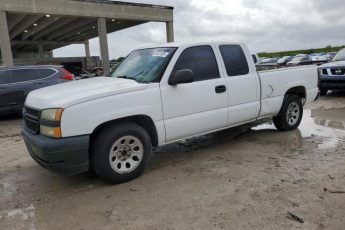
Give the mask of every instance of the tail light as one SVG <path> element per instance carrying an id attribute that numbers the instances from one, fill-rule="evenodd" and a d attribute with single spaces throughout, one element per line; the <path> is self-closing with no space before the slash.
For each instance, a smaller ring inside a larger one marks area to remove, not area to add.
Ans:
<path id="1" fill-rule="evenodd" d="M 74 75 L 68 71 L 64 69 L 63 68 L 64 76 L 60 79 L 67 80 L 75 80 Z"/>

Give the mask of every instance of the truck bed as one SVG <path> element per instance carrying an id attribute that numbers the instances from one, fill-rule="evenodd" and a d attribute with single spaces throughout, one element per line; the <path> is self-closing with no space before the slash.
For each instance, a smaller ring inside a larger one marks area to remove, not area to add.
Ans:
<path id="1" fill-rule="evenodd" d="M 306 98 L 306 103 L 313 101 L 316 97 L 318 93 L 317 80 L 317 65 L 310 65 L 308 66 L 304 66 L 284 68 L 275 69 L 262 71 L 258 71 L 261 87 L 261 109 L 259 117 L 264 117 L 268 115 L 273 113 L 278 114 L 282 104 L 284 96 L 282 92 L 286 92 L 289 89 L 303 85 L 305 86 Z"/>

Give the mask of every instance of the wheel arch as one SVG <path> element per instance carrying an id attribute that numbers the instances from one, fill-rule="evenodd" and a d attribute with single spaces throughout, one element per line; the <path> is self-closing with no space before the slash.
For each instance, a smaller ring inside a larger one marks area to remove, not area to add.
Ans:
<path id="1" fill-rule="evenodd" d="M 286 91 L 285 96 L 288 95 L 289 95 L 293 94 L 298 96 L 303 99 L 306 99 L 307 97 L 306 92 L 306 88 L 303 86 L 295 86 L 290 88 Z"/>
<path id="2" fill-rule="evenodd" d="M 90 136 L 90 148 L 92 148 L 93 142 L 95 138 L 98 134 L 100 132 L 106 127 L 117 123 L 126 122 L 131 122 L 136 124 L 140 126 L 146 130 L 151 139 L 152 145 L 152 146 L 157 147 L 158 145 L 158 135 L 156 127 L 153 121 L 149 116 L 145 115 L 132 115 L 134 116 L 130 116 L 116 119 L 105 122 L 97 126 L 93 131 Z"/>

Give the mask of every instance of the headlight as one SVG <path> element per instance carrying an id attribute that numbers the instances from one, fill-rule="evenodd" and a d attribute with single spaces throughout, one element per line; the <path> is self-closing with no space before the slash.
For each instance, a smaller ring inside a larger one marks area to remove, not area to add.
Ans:
<path id="1" fill-rule="evenodd" d="M 41 114 L 41 118 L 42 120 L 53 121 L 60 121 L 61 119 L 62 114 L 63 110 L 64 109 L 46 109 L 48 110 L 43 110 Z"/>
<path id="2" fill-rule="evenodd" d="M 48 109 L 42 111 L 40 119 L 40 134 L 50 137 L 55 138 L 60 138 L 62 137 L 60 123 L 63 110 L 64 109 Z"/>

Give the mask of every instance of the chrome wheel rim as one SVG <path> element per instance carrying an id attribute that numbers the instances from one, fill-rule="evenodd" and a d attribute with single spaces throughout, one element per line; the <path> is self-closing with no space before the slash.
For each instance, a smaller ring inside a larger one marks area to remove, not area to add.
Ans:
<path id="1" fill-rule="evenodd" d="M 301 112 L 297 102 L 292 102 L 289 106 L 287 110 L 286 118 L 289 125 L 292 126 L 296 125 L 298 121 L 300 116 L 300 112 Z"/>
<path id="2" fill-rule="evenodd" d="M 137 138 L 133 136 L 124 136 L 115 141 L 115 142 L 110 150 L 109 157 L 109 161 L 111 166 L 114 171 L 120 174 L 124 174 L 129 173 L 135 170 L 140 164 L 143 158 L 144 150 L 142 142 Z"/>

